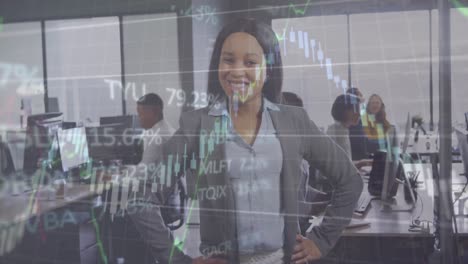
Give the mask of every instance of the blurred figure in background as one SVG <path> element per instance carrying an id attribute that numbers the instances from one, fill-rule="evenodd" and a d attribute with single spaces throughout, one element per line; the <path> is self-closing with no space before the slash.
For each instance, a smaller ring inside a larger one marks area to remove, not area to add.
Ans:
<path id="1" fill-rule="evenodd" d="M 156 193 L 150 191 L 151 187 L 148 183 L 146 192 L 140 191 L 137 194 L 136 199 L 132 199 L 129 203 L 129 211 L 129 215 L 136 229 L 147 245 L 150 247 L 152 256 L 161 263 L 191 263 L 191 258 L 182 251 L 177 248 L 173 249 L 174 239 L 173 234 L 170 229 L 166 226 L 161 208 L 164 199 Z M 137 168 L 136 177 L 143 179 L 154 173 L 150 168 L 155 160 L 162 158 L 162 144 L 168 140 L 175 131 L 164 119 L 163 112 L 163 101 L 156 93 L 150 93 L 141 97 L 137 102 L 137 111 L 141 126 L 145 130 L 143 134 L 143 157 Z M 140 186 L 141 191 L 145 186 Z"/>
<path id="2" fill-rule="evenodd" d="M 345 94 L 343 95 L 339 95 L 335 100 L 332 107 L 331 114 L 335 122 L 328 127 L 327 133 L 338 145 L 344 149 L 348 156 L 352 159 L 351 154 L 351 146 L 349 132 L 349 128 L 352 126 L 357 126 L 360 120 L 360 99 L 356 96 L 349 94 Z M 364 166 L 369 166 L 372 164 L 372 160 L 368 159 L 362 159 L 353 161 L 354 164 L 358 169 Z"/>
<path id="3" fill-rule="evenodd" d="M 365 98 L 361 92 L 358 88 L 352 87 L 354 88 L 349 88 L 346 92 L 346 94 L 350 94 L 358 97 L 361 106 L 360 109 L 360 114 L 361 118 L 356 125 L 351 125 L 349 128 L 349 135 L 351 151 L 351 155 L 353 160 L 357 160 L 369 158 L 369 156 L 366 150 L 367 137 L 365 136 L 363 128 L 361 119 L 365 116 Z"/>
<path id="4" fill-rule="evenodd" d="M 160 157 L 161 153 L 161 144 L 169 139 L 175 131 L 164 119 L 163 110 L 163 101 L 156 93 L 150 93 L 141 97 L 137 102 L 137 111 L 141 126 L 145 131 L 143 135 L 143 147 L 144 151 L 141 163 L 145 164 L 149 164 Z"/>
<path id="5" fill-rule="evenodd" d="M 386 150 L 389 146 L 389 142 L 386 141 L 388 133 L 392 133 L 395 137 L 395 130 L 388 120 L 386 116 L 385 105 L 381 97 L 376 94 L 372 94 L 369 98 L 366 109 L 366 114 L 362 121 L 363 128 L 364 134 L 367 138 L 366 143 L 366 147 L 367 153 L 374 153 L 378 150 Z"/>
<path id="6" fill-rule="evenodd" d="M 296 94 L 291 92 L 282 92 L 282 96 L 283 104 L 288 105 L 300 107 L 303 107 L 303 102 L 301 98 Z"/>

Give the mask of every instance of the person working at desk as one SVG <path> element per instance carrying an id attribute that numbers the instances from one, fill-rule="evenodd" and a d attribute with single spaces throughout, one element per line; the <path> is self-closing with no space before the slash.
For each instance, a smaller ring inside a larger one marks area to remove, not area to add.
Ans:
<path id="1" fill-rule="evenodd" d="M 386 117 L 385 105 L 382 100 L 380 96 L 376 94 L 372 94 L 370 97 L 366 107 L 366 115 L 362 119 L 364 134 L 366 137 L 366 153 L 374 153 L 379 150 L 386 150 L 391 147 L 392 142 L 388 142 L 388 136 L 390 135 L 394 138 L 396 138 L 396 130 L 394 126 L 390 124 Z"/>
<path id="2" fill-rule="evenodd" d="M 164 119 L 163 110 L 163 101 L 156 93 L 150 93 L 141 97 L 137 102 L 137 111 L 141 126 L 145 131 L 143 134 L 143 153 L 141 163 L 146 164 L 150 164 L 161 155 L 161 143 L 168 140 L 172 136 L 175 131 Z M 161 141 L 158 140 L 160 137 Z"/>
<path id="3" fill-rule="evenodd" d="M 306 263 L 326 255 L 335 244 L 351 217 L 356 203 L 363 187 L 362 181 L 356 169 L 344 151 L 318 129 L 302 108 L 280 105 L 282 82 L 282 66 L 279 43 L 271 27 L 252 19 L 239 19 L 224 27 L 217 37 L 211 58 L 208 81 L 208 92 L 213 99 L 208 107 L 182 114 L 179 128 L 172 138 L 164 145 L 164 159 L 160 163 L 173 173 L 181 168 L 170 163 L 176 156 L 181 167 L 187 162 L 192 169 L 196 169 L 197 190 L 213 188 L 225 190 L 205 197 L 203 192 L 199 192 L 201 250 L 205 257 L 196 258 L 193 263 L 258 263 L 259 259 L 269 261 L 264 263 Z M 324 221 L 305 237 L 298 235 L 297 210 L 297 189 L 301 173 L 301 163 L 304 158 L 330 179 L 334 188 L 334 198 L 325 213 Z M 168 175 L 173 179 L 165 180 L 172 183 L 181 172 Z"/>
<path id="4" fill-rule="evenodd" d="M 365 136 L 362 124 L 362 120 L 365 116 L 365 97 L 358 88 L 352 87 L 347 90 L 346 93 L 347 94 L 353 95 L 358 97 L 361 105 L 359 112 L 361 117 L 356 125 L 351 125 L 348 130 L 349 130 L 350 145 L 351 149 L 352 160 L 359 160 L 369 158 L 369 156 L 366 150 L 367 137 Z"/>
<path id="5" fill-rule="evenodd" d="M 338 145 L 344 149 L 347 155 L 351 158 L 351 147 L 349 133 L 349 129 L 351 126 L 355 126 L 359 123 L 360 117 L 359 109 L 360 105 L 360 99 L 356 96 L 349 94 L 342 94 L 337 97 L 334 102 L 332 106 L 331 114 L 335 122 L 327 128 L 327 133 Z M 372 160 L 368 159 L 361 159 L 359 160 L 353 161 L 354 165 L 359 169 L 365 166 L 372 166 Z"/>
<path id="6" fill-rule="evenodd" d="M 137 230 L 145 242 L 150 246 L 152 255 L 161 263 L 168 263 L 171 256 L 174 263 L 190 263 L 191 259 L 182 252 L 176 249 L 171 254 L 171 246 L 174 241 L 172 233 L 165 224 L 161 214 L 160 208 L 162 199 L 159 195 L 148 190 L 143 194 L 140 187 L 138 197 L 139 201 L 130 202 L 129 207 L 135 206 L 136 207 L 142 206 L 145 208 L 151 207 L 151 210 L 141 210 L 134 208 L 128 208 L 129 215 Z M 137 111 L 141 126 L 145 129 L 143 136 L 143 152 L 142 159 L 137 168 L 147 170 L 144 172 L 148 173 L 148 169 L 154 160 L 161 159 L 162 151 L 162 143 L 166 142 L 175 131 L 163 118 L 163 100 L 156 94 L 150 93 L 141 97 L 137 102 Z M 143 204 L 140 201 L 147 203 L 151 203 L 151 205 Z M 156 139 L 160 137 L 161 141 Z M 152 236 L 148 236 L 149 232 Z"/>

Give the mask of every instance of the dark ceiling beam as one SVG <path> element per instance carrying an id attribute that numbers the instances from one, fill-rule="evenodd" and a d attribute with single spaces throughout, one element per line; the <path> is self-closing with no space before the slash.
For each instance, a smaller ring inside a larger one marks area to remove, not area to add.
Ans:
<path id="1" fill-rule="evenodd" d="M 0 1 L 0 13 L 5 23 L 31 21 L 96 17 L 173 12 L 174 9 L 183 8 L 190 4 L 191 0 L 82 0 L 78 1 L 72 0 L 17 0 L 13 1 Z M 436 0 L 291 0 L 287 1 L 281 0 L 237 0 L 230 2 L 229 17 L 233 18 L 241 16 L 247 16 L 269 21 L 273 18 L 280 18 L 306 16 L 350 14 L 380 12 L 392 12 L 437 9 Z M 468 6 L 468 0 L 450 0 L 451 7 L 462 6 Z"/>

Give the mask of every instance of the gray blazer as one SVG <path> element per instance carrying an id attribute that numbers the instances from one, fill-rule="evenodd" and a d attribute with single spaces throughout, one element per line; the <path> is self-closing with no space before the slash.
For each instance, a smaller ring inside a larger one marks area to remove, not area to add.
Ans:
<path id="1" fill-rule="evenodd" d="M 355 206 L 363 187 L 362 181 L 350 158 L 328 136 L 324 135 L 310 119 L 303 108 L 281 105 L 277 105 L 281 111 L 269 111 L 283 151 L 283 159 L 281 176 L 281 210 L 285 220 L 283 248 L 284 254 L 284 262 L 289 264 L 295 242 L 295 237 L 298 232 L 298 205 L 297 192 L 300 181 L 302 158 L 327 176 L 334 187 L 334 193 L 331 204 L 326 210 L 324 219 L 320 226 L 314 227 L 307 237 L 315 242 L 324 256 L 329 252 L 337 241 L 345 227 L 349 222 Z M 181 165 L 181 171 L 189 168 L 193 154 L 197 162 L 197 171 L 187 178 L 188 184 L 198 189 L 213 186 L 223 186 L 224 192 L 212 199 L 200 199 L 200 232 L 201 242 L 200 249 L 203 254 L 216 253 L 222 253 L 229 257 L 231 263 L 238 263 L 236 231 L 236 206 L 232 188 L 226 172 L 226 167 L 215 163 L 225 159 L 225 146 L 222 133 L 225 117 L 213 116 L 208 115 L 210 107 L 183 113 L 180 120 L 180 127 L 173 136 L 162 148 L 166 163 L 169 155 L 178 160 Z M 205 145 L 210 135 L 215 143 L 210 148 Z M 207 169 L 210 162 L 214 162 L 215 169 Z M 199 166 L 203 161 L 205 166 Z"/>

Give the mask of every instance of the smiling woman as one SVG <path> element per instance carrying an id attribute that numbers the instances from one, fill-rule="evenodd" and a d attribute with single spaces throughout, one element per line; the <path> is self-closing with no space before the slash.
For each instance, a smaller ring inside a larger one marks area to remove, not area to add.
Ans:
<path id="1" fill-rule="evenodd" d="M 194 182 L 197 190 L 211 190 L 222 185 L 223 195 L 210 195 L 210 199 L 199 199 L 201 252 L 208 255 L 194 259 L 192 263 L 255 263 L 260 259 L 268 259 L 268 263 L 304 263 L 324 256 L 333 247 L 350 218 L 363 186 L 361 178 L 344 151 L 318 129 L 303 109 L 279 104 L 282 85 L 282 63 L 277 39 L 269 26 L 251 19 L 239 19 L 225 26 L 216 39 L 210 65 L 208 91 L 212 99 L 207 107 L 182 114 L 179 129 L 169 141 L 163 145 L 163 158 L 155 162 L 168 166 L 158 176 L 166 182 L 175 182 L 175 179 L 164 180 L 165 176 L 176 177 L 187 175 L 187 182 Z M 297 217 L 298 199 L 297 188 L 300 178 L 303 158 L 326 175 L 334 185 L 335 198 L 325 213 L 325 220 L 304 237 L 299 235 Z M 181 165 L 190 162 L 190 173 L 185 173 L 169 164 L 175 156 Z M 228 165 L 216 170 L 206 170 L 206 164 L 227 160 Z M 217 140 L 219 133 L 219 124 L 226 124 L 226 140 Z M 221 245 L 230 245 L 220 253 L 211 254 L 209 249 L 217 248 Z M 151 234 L 146 232 L 147 237 L 157 237 L 157 233 Z M 178 248 L 173 246 L 172 252 L 177 252 Z M 247 161 L 250 166 L 243 166 Z"/>

